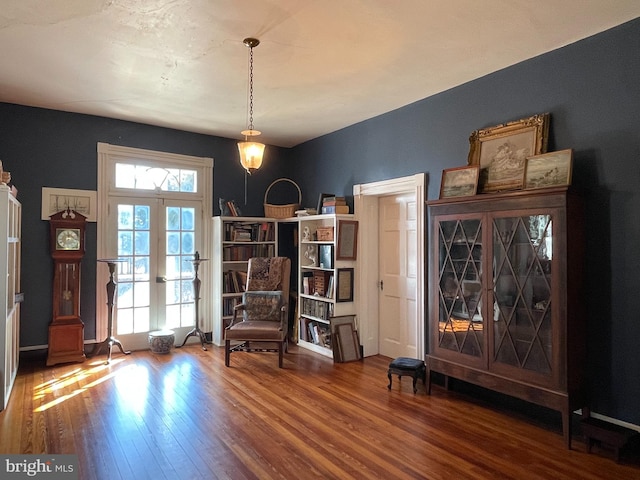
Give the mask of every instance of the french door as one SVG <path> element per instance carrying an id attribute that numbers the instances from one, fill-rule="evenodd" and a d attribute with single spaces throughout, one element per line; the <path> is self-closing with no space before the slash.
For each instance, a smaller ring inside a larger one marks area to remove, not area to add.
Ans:
<path id="1" fill-rule="evenodd" d="M 117 291 L 114 309 L 114 335 L 129 348 L 142 348 L 147 344 L 149 331 L 166 328 L 174 330 L 177 339 L 182 338 L 195 324 L 193 280 L 194 273 L 192 261 L 198 245 L 202 245 L 201 236 L 202 211 L 199 202 L 179 201 L 163 199 L 138 197 L 112 197 L 109 202 L 109 229 L 118 259 Z"/>
<path id="2" fill-rule="evenodd" d="M 210 226 L 212 211 L 213 159 L 194 157 L 98 143 L 98 218 L 97 259 L 117 259 L 115 277 L 117 283 L 113 309 L 113 334 L 129 350 L 148 349 L 148 333 L 153 330 L 170 329 L 175 332 L 176 341 L 179 345 L 196 323 L 193 260 L 197 251 L 204 260 L 210 255 Z M 110 277 L 105 262 L 97 262 L 97 308 L 96 341 L 102 341 L 108 334 L 107 307 L 99 308 L 107 302 L 105 286 Z M 211 331 L 211 301 L 205 292 L 210 278 L 208 263 L 204 261 L 197 273 L 204 287 L 199 304 L 199 326 L 206 332 Z"/>

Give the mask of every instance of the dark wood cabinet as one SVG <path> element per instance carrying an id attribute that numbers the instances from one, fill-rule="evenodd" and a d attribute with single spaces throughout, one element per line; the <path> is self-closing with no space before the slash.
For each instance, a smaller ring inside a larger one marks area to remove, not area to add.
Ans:
<path id="1" fill-rule="evenodd" d="M 556 410 L 562 414 L 564 436 L 569 449 L 571 440 L 571 411 L 581 408 L 588 415 L 584 390 L 585 320 L 582 293 L 584 249 L 582 201 L 565 188 L 555 188 L 439 200 L 428 202 L 431 229 L 429 311 L 429 352 L 426 357 L 429 388 L 433 371 Z"/>

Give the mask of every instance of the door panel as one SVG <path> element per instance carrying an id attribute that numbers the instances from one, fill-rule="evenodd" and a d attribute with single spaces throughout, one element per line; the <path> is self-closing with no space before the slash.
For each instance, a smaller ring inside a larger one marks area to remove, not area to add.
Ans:
<path id="1" fill-rule="evenodd" d="M 379 309 L 380 314 L 379 343 L 380 354 L 394 358 L 401 356 L 417 358 L 418 324 L 416 298 L 417 274 L 416 251 L 416 230 L 415 201 L 412 195 L 396 195 L 379 198 L 379 218 L 380 236 L 379 261 L 381 286 Z"/>

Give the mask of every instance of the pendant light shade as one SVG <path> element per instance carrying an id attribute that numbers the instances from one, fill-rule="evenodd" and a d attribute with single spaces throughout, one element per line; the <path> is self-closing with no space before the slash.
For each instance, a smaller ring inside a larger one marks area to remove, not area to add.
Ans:
<path id="1" fill-rule="evenodd" d="M 254 140 L 251 138 L 262 134 L 253 128 L 253 48 L 259 45 L 259 40 L 254 38 L 247 38 L 242 42 L 250 49 L 249 58 L 249 91 L 248 114 L 248 128 L 240 133 L 246 137 L 244 141 L 238 142 L 238 146 L 240 157 L 240 163 L 250 175 L 261 167 L 264 153 L 265 145 Z"/>
<path id="2" fill-rule="evenodd" d="M 240 162 L 250 175 L 251 174 L 261 167 L 264 153 L 265 145 L 261 143 L 253 141 L 246 141 L 242 142 L 238 142 L 238 146 L 240 157 Z"/>

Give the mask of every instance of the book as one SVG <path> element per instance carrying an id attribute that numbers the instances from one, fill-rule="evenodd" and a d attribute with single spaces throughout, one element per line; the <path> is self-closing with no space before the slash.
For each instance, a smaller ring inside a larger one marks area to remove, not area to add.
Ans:
<path id="1" fill-rule="evenodd" d="M 348 214 L 349 212 L 349 206 L 345 205 L 338 205 L 334 206 L 323 206 L 322 209 L 322 214 Z"/>
<path id="2" fill-rule="evenodd" d="M 323 206 L 324 206 L 347 205 L 345 197 L 328 197 L 323 200 Z"/>
<path id="3" fill-rule="evenodd" d="M 328 196 L 323 198 L 323 205 L 326 201 L 327 202 L 346 201 L 346 197 L 342 196 Z"/>

